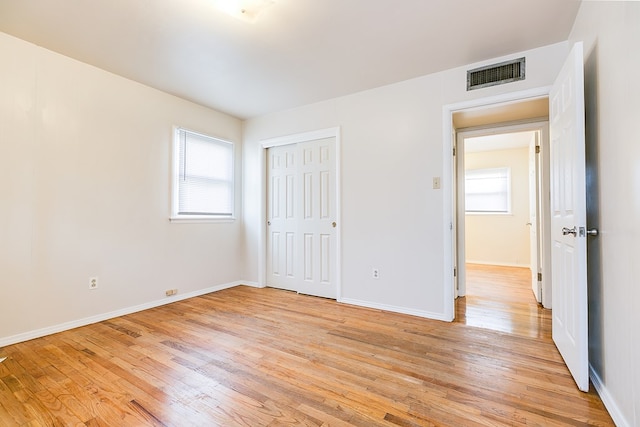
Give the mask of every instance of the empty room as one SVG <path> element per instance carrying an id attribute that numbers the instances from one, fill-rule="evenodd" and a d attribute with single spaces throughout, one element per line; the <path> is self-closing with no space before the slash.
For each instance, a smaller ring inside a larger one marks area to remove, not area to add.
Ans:
<path id="1" fill-rule="evenodd" d="M 640 131 L 635 122 L 640 115 L 640 2 L 568 0 L 57 0 L 0 0 L 0 301 L 0 426 L 385 426 L 640 425 Z M 496 147 L 473 142 L 511 134 L 509 145 Z"/>

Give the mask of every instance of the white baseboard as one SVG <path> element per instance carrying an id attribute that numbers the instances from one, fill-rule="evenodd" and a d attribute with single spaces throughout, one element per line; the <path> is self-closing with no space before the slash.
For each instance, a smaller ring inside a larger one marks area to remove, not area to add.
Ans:
<path id="1" fill-rule="evenodd" d="M 353 305 L 387 311 L 431 319 L 449 322 L 450 320 L 446 318 L 443 313 L 434 313 L 426 311 L 406 308 L 406 307 L 395 306 L 367 301 L 345 298 L 341 298 L 337 302 Z"/>
<path id="2" fill-rule="evenodd" d="M 590 372 L 590 378 L 598 394 L 617 427 L 631 427 L 631 423 L 629 423 L 620 410 L 599 376 L 590 364 L 589 368 Z"/>
<path id="3" fill-rule="evenodd" d="M 508 267 L 529 268 L 530 268 L 530 264 L 505 263 L 501 262 L 480 261 L 474 260 L 466 260 L 466 263 L 469 264 L 490 265 Z"/>
<path id="4" fill-rule="evenodd" d="M 260 283 L 252 281 L 251 281 L 242 280 L 237 283 L 240 285 L 244 285 L 256 288 L 263 288 L 267 287 L 265 285 L 261 285 Z"/>
<path id="5" fill-rule="evenodd" d="M 55 325 L 11 336 L 0 338 L 0 347 L 2 347 L 21 342 L 45 336 L 83 326 L 125 315 L 168 304 L 178 301 L 199 296 L 244 284 L 250 286 L 254 286 L 255 282 L 240 281 L 218 285 L 184 294 L 179 294 L 154 301 L 118 310 Z"/>

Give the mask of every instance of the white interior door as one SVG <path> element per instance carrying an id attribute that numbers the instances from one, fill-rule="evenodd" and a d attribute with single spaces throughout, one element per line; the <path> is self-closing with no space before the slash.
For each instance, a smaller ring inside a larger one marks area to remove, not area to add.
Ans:
<path id="1" fill-rule="evenodd" d="M 270 148 L 268 154 L 269 187 L 268 192 L 267 285 L 313 295 L 331 298 L 337 298 L 337 256 L 336 215 L 337 211 L 335 137 Z"/>
<path id="2" fill-rule="evenodd" d="M 538 214 L 539 198 L 539 166 L 538 155 L 540 147 L 538 142 L 539 138 L 539 132 L 535 132 L 529 145 L 529 222 L 530 256 L 531 282 L 533 292 L 538 303 L 541 303 L 541 281 L 539 281 L 540 265 L 540 255 L 539 228 Z"/>
<path id="3" fill-rule="evenodd" d="M 585 172 L 584 105 L 583 49 L 582 43 L 576 43 L 555 82 L 550 93 L 551 220 L 553 300 L 552 321 L 552 331 L 553 339 L 580 390 L 588 391 L 589 386 L 588 363 L 588 332 L 586 254 L 586 195 Z"/>

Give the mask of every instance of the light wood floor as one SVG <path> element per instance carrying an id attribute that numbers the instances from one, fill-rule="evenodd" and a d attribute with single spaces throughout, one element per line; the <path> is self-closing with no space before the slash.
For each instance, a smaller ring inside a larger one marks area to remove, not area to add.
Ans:
<path id="1" fill-rule="evenodd" d="M 287 426 L 292 425 L 315 426 L 505 426 L 524 425 L 555 426 L 614 425 L 596 393 L 579 393 L 549 337 L 548 320 L 532 321 L 523 319 L 533 314 L 515 306 L 509 317 L 515 334 L 469 325 L 463 321 L 448 323 L 339 304 L 334 301 L 272 289 L 257 289 L 241 286 L 0 349 L 0 386 L 0 426 Z M 471 294 L 466 302 L 466 321 L 492 315 L 485 302 L 475 307 Z M 535 324 L 541 329 L 534 334 L 518 332 Z"/>
<path id="2" fill-rule="evenodd" d="M 551 311 L 543 308 L 536 301 L 531 288 L 531 271 L 527 268 L 505 267 L 488 265 L 466 264 L 467 277 L 466 284 L 467 291 L 465 297 L 457 300 L 456 305 L 456 320 L 471 326 L 481 327 L 524 336 L 551 339 Z"/>

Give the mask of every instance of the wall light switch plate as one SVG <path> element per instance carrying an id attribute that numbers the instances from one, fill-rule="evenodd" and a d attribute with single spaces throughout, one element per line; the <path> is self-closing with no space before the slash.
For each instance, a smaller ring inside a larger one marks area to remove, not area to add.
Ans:
<path id="1" fill-rule="evenodd" d="M 433 177 L 433 189 L 439 189 L 441 188 L 440 177 Z"/>

